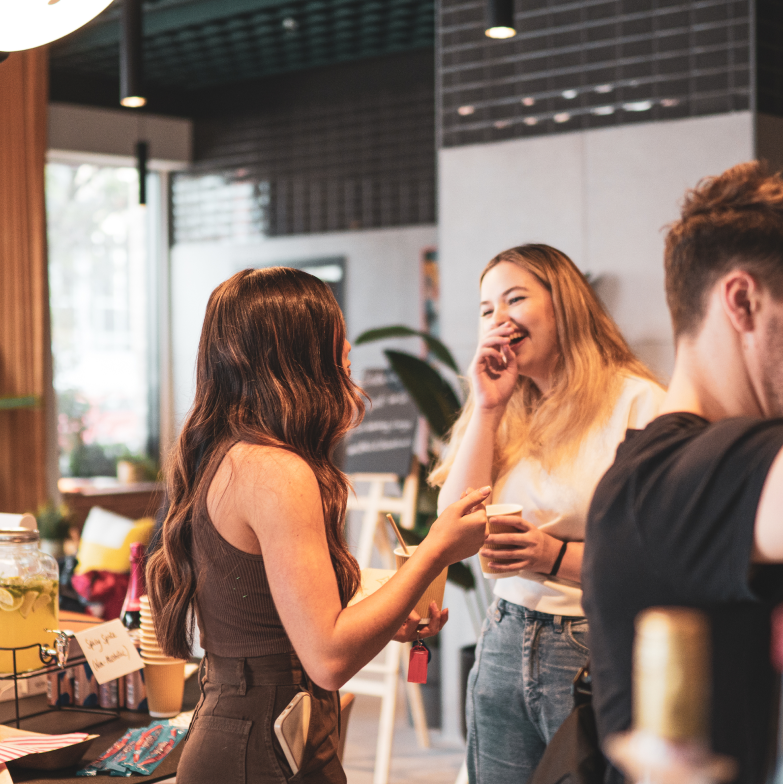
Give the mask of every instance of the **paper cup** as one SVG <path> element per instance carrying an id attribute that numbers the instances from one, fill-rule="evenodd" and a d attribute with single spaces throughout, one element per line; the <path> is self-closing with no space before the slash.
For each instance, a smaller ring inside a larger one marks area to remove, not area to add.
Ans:
<path id="1" fill-rule="evenodd" d="M 432 601 L 436 602 L 438 609 L 442 609 L 443 600 L 448 570 L 447 566 L 427 588 L 415 607 L 415 611 L 421 616 L 420 624 L 427 624 L 430 620 L 430 613 L 429 606 Z M 400 546 L 394 550 L 397 569 L 399 569 L 416 549 L 416 546 L 407 545 L 408 552 L 407 556 Z"/>
<path id="2" fill-rule="evenodd" d="M 146 662 L 144 671 L 149 713 L 153 718 L 171 718 L 181 712 L 184 688 L 184 674 L 185 662 L 181 660 L 170 660 L 165 663 Z"/>
<path id="3" fill-rule="evenodd" d="M 489 534 L 518 533 L 518 529 L 508 524 L 493 522 L 493 517 L 502 515 L 522 518 L 523 507 L 518 504 L 492 504 L 486 506 L 488 521 L 487 529 Z M 496 579 L 501 579 L 518 575 L 520 571 L 504 572 L 489 566 L 491 560 L 479 554 L 482 572 L 487 578 Z M 515 549 L 514 545 L 496 545 L 492 546 L 484 544 L 484 549 L 503 550 Z"/>
<path id="4" fill-rule="evenodd" d="M 145 664 L 162 664 L 173 663 L 179 660 L 166 656 L 163 653 L 155 655 L 147 654 L 142 654 L 141 657 Z"/>

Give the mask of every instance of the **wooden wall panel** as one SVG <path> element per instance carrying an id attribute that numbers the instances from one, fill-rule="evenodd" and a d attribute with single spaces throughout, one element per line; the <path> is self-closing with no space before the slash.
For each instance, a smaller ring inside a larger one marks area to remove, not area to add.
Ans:
<path id="1" fill-rule="evenodd" d="M 51 389 L 51 359 L 47 267 L 44 177 L 48 91 L 46 49 L 12 53 L 0 66 L 0 396 L 37 395 L 42 403 L 34 409 L 0 410 L 0 512 L 34 511 L 48 497 L 47 468 L 51 454 L 47 428 L 53 397 Z"/>

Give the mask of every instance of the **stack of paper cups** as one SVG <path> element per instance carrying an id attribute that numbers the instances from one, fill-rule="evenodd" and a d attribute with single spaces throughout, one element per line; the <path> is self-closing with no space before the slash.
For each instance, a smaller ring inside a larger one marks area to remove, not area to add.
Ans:
<path id="1" fill-rule="evenodd" d="M 145 682 L 150 716 L 158 718 L 169 718 L 181 713 L 184 688 L 184 670 L 185 660 L 166 656 L 160 647 L 155 630 L 152 613 L 148 597 L 143 595 L 140 599 L 141 625 L 141 647 L 140 654 L 145 666 Z"/>

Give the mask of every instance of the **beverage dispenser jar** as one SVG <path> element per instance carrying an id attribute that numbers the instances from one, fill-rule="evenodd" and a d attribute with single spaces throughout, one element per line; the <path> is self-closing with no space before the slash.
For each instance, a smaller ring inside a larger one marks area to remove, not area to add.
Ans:
<path id="1" fill-rule="evenodd" d="M 23 529 L 0 529 L 0 648 L 18 648 L 39 643 L 49 648 L 54 644 L 55 635 L 46 631 L 58 629 L 58 602 L 59 572 L 56 560 L 39 549 L 39 532 Z M 37 646 L 16 652 L 16 671 L 21 672 L 38 669 L 44 666 Z M 0 650 L 0 673 L 14 672 L 13 653 L 8 650 Z"/>

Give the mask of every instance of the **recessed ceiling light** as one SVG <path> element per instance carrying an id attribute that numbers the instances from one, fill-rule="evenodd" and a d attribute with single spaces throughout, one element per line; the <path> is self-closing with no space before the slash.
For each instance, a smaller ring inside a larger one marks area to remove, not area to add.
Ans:
<path id="1" fill-rule="evenodd" d="M 523 121 L 526 125 L 530 126 L 534 126 L 538 123 L 538 119 L 535 117 L 526 117 Z"/>
<path id="2" fill-rule="evenodd" d="M 497 129 L 503 129 L 508 127 L 511 125 L 511 121 L 507 119 L 502 119 L 504 120 L 499 120 L 494 122 L 494 127 Z"/>
<path id="3" fill-rule="evenodd" d="M 562 97 L 569 100 L 576 98 L 578 94 L 578 91 L 574 89 L 570 89 L 562 92 Z"/>
<path id="4" fill-rule="evenodd" d="M 287 17 L 282 20 L 282 27 L 288 32 L 294 32 L 298 29 L 299 25 L 298 21 L 293 17 Z"/>
<path id="5" fill-rule="evenodd" d="M 623 109 L 627 111 L 639 112 L 646 111 L 651 109 L 653 105 L 652 101 L 648 100 L 643 101 L 633 102 L 623 104 Z"/>
<path id="6" fill-rule="evenodd" d="M 462 116 L 467 116 L 472 115 L 475 111 L 475 107 L 471 105 L 460 106 L 457 110 L 458 114 Z"/>
<path id="7" fill-rule="evenodd" d="M 535 105 L 535 98 L 530 96 L 522 98 L 521 103 L 525 106 L 530 107 L 534 105 Z"/>
<path id="8" fill-rule="evenodd" d="M 599 85 L 595 87 L 595 92 L 603 94 L 611 92 L 614 89 L 614 85 L 610 84 L 602 84 L 604 85 Z"/>
<path id="9" fill-rule="evenodd" d="M 560 123 L 568 122 L 571 118 L 571 114 L 566 112 L 555 114 L 553 118 L 555 122 Z"/>
<path id="10" fill-rule="evenodd" d="M 611 115 L 615 112 L 615 108 L 612 106 L 602 106 L 600 107 L 596 107 L 592 109 L 592 114 L 599 116 Z"/>
<path id="11" fill-rule="evenodd" d="M 661 106 L 666 107 L 673 107 L 679 105 L 680 102 L 679 99 L 673 98 L 675 99 L 662 99 L 660 102 Z"/>

